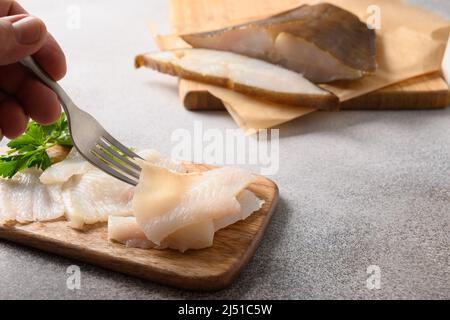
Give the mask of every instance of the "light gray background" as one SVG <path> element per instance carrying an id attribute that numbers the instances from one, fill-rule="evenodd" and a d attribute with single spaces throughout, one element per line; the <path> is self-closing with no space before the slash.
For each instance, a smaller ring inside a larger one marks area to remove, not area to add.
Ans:
<path id="1" fill-rule="evenodd" d="M 260 248 L 246 270 L 230 289 L 210 294 L 202 294 L 172 289 L 77 262 L 82 271 L 82 290 L 74 292 L 66 288 L 66 268 L 76 262 L 0 240 L 0 298 L 62 299 L 67 298 L 155 299 L 166 298 L 242 298 L 309 299 L 450 298 L 449 236 L 450 208 L 450 109 L 441 111 L 316 113 L 281 127 L 281 169 L 274 178 L 281 188 L 281 201 Z M 178 98 L 175 79 L 147 71 L 134 71 L 133 56 L 138 53 L 155 49 L 148 22 L 153 21 L 160 32 L 168 31 L 168 8 L 165 0 L 154 1 L 28 0 L 22 2 L 30 11 L 44 19 L 67 53 L 69 72 L 62 84 L 80 105 L 98 118 L 113 133 L 130 145 L 141 148 L 150 147 L 169 153 L 171 148 L 170 137 L 173 130 L 180 128 L 192 129 L 194 120 L 202 120 L 206 128 L 236 128 L 232 119 L 224 112 L 191 113 L 183 109 Z M 382 290 L 370 292 L 366 287 L 366 267 L 377 264 L 382 270 Z M 450 3 L 446 0 L 415 0 L 420 4 L 450 18 Z M 66 27 L 70 4 L 81 9 L 81 29 L 72 30 Z"/>

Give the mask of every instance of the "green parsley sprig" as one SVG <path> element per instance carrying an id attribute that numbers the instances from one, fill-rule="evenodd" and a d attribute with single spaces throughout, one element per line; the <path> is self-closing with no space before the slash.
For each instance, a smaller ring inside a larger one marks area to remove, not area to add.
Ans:
<path id="1" fill-rule="evenodd" d="M 58 145 L 70 147 L 74 146 L 69 131 L 68 120 L 63 112 L 60 118 L 55 124 L 46 126 L 38 124 L 34 121 L 30 121 L 24 134 L 15 139 L 10 141 L 7 145 L 10 149 L 6 155 L 0 156 L 0 177 L 8 178 L 12 178 L 19 172 L 29 168 L 36 168 L 44 170 L 51 166 L 52 162 L 47 153 L 48 149 Z"/>

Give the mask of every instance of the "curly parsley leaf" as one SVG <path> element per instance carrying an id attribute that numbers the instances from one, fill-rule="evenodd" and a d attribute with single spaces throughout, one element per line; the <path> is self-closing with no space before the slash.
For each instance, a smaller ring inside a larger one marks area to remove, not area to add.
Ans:
<path id="1" fill-rule="evenodd" d="M 6 155 L 0 156 L 0 177 L 8 178 L 12 178 L 19 172 L 28 168 L 36 168 L 44 170 L 51 166 L 52 162 L 47 153 L 48 149 L 56 145 L 61 145 L 71 147 L 73 143 L 71 138 L 67 119 L 64 112 L 58 121 L 52 125 L 44 126 L 39 124 L 34 121 L 30 121 L 24 134 L 15 139 L 10 141 L 7 145 L 10 149 Z"/>

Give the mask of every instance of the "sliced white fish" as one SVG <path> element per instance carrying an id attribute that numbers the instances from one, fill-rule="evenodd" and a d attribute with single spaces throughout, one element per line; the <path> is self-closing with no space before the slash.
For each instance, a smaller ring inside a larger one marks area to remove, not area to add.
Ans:
<path id="1" fill-rule="evenodd" d="M 11 198 L 11 206 L 15 213 L 15 218 L 18 222 L 23 223 L 33 222 L 33 213 L 34 195 L 34 191 L 36 186 L 39 182 L 39 175 L 38 171 L 34 170 L 28 170 L 16 175 L 14 178 L 5 182 L 9 185 Z"/>
<path id="2" fill-rule="evenodd" d="M 104 173 L 88 163 L 74 148 L 65 160 L 52 166 L 43 173 L 41 177 L 41 182 L 47 185 L 55 188 L 60 187 L 62 195 L 62 202 L 64 206 L 67 220 L 72 228 L 81 229 L 86 225 L 94 224 L 107 221 L 109 216 L 128 216 L 132 215 L 132 199 L 134 191 L 134 187 L 116 179 Z M 156 165 L 166 167 L 173 171 L 186 172 L 186 170 L 181 163 L 172 160 L 153 150 L 139 152 L 139 155 Z"/>
<path id="3" fill-rule="evenodd" d="M 210 247 L 213 245 L 215 231 L 214 228 L 214 224 L 210 221 L 206 221 L 198 223 L 192 224 L 185 227 L 176 231 L 172 234 L 167 237 L 157 249 L 163 249 L 168 248 L 180 251 L 181 252 L 185 252 L 188 250 L 198 250 Z"/>
<path id="4" fill-rule="evenodd" d="M 147 161 L 157 166 L 165 168 L 175 172 L 182 173 L 186 173 L 187 171 L 186 169 L 180 161 L 177 161 L 166 156 L 155 150 L 150 149 L 148 150 L 144 150 L 137 152 L 137 154 Z"/>
<path id="5" fill-rule="evenodd" d="M 137 223 L 135 217 L 125 217 L 109 216 L 108 221 L 108 239 L 114 241 L 121 243 L 129 247 L 145 249 L 155 248 L 155 244 L 149 241 Z"/>
<path id="6" fill-rule="evenodd" d="M 84 159 L 74 147 L 65 160 L 53 165 L 49 168 L 41 175 L 40 180 L 45 184 L 50 184 L 63 183 L 69 181 L 70 178 L 77 175 L 82 175 L 96 168 Z M 180 162 L 171 159 L 154 150 L 150 149 L 137 152 L 137 154 L 146 160 L 158 166 L 164 167 L 177 172 L 186 172 L 186 170 Z"/>
<path id="7" fill-rule="evenodd" d="M 97 169 L 88 162 L 73 148 L 65 160 L 52 166 L 43 173 L 40 180 L 44 184 L 56 189 L 61 188 L 61 198 L 65 213 L 70 226 L 77 229 L 82 229 L 85 224 L 94 224 L 100 222 L 106 222 L 109 215 L 131 215 L 131 200 L 133 192 L 133 187 L 108 175 Z"/>
<path id="8" fill-rule="evenodd" d="M 110 216 L 108 222 L 108 239 L 124 244 L 129 247 L 145 249 L 155 248 L 156 249 L 163 249 L 168 248 L 184 252 L 188 250 L 197 250 L 211 247 L 213 244 L 215 232 L 239 221 L 247 219 L 251 214 L 260 210 L 264 202 L 258 198 L 250 191 L 244 190 L 239 195 L 237 199 L 242 209 L 237 214 L 229 216 L 216 220 L 210 220 L 200 223 L 190 225 L 175 232 L 162 241 L 160 246 L 156 245 L 148 239 L 142 229 L 137 222 L 135 217 L 116 217 Z"/>
<path id="9" fill-rule="evenodd" d="M 219 220 L 228 216 L 233 216 L 240 213 L 242 208 L 237 198 L 240 192 L 252 183 L 256 177 L 247 171 L 236 168 L 222 168 L 201 173 L 181 174 L 156 166 L 144 161 L 139 161 L 142 168 L 141 178 L 134 195 L 133 202 L 133 211 L 139 225 L 149 240 L 157 245 L 161 245 L 165 239 L 177 231 L 191 225 Z"/>
<path id="10" fill-rule="evenodd" d="M 55 164 L 43 172 L 40 178 L 41 182 L 48 185 L 51 184 L 55 184 L 67 182 L 72 177 L 77 175 L 81 175 L 86 173 L 90 170 L 95 168 L 81 156 L 75 148 L 72 149 L 66 159 L 61 162 Z"/>
<path id="11" fill-rule="evenodd" d="M 134 187 L 118 180 L 102 172 L 87 162 L 74 148 L 64 161 L 54 164 L 43 173 L 39 170 L 30 169 L 20 173 L 11 179 L 0 179 L 0 223 L 17 221 L 21 223 L 27 223 L 35 221 L 49 221 L 57 219 L 65 215 L 71 227 L 81 229 L 86 224 L 93 224 L 107 221 L 109 215 L 122 216 L 132 216 L 132 200 Z M 139 153 L 149 162 L 179 172 L 187 172 L 181 163 L 172 160 L 153 150 L 149 150 Z"/>
<path id="12" fill-rule="evenodd" d="M 8 181 L 5 179 L 0 178 L 0 224 L 2 224 L 10 222 L 15 221 L 16 213 L 11 200 L 11 191 L 10 184 L 6 182 Z"/>
<path id="13" fill-rule="evenodd" d="M 0 223 L 16 221 L 20 223 L 27 223 L 35 221 L 49 221 L 57 219 L 64 216 L 64 207 L 62 203 L 60 191 L 58 187 L 48 186 L 43 185 L 39 179 L 42 171 L 34 169 L 29 169 L 17 174 L 13 179 L 0 179 Z"/>
<path id="14" fill-rule="evenodd" d="M 118 217 L 110 216 L 108 220 L 108 238 L 113 241 L 121 243 L 128 247 L 146 249 L 165 249 L 170 248 L 182 252 L 210 247 L 213 245 L 214 235 L 215 232 L 214 225 L 211 221 L 191 225 L 183 228 L 175 232 L 164 240 L 160 245 L 157 245 L 148 239 L 142 229 L 137 222 L 135 217 Z"/>
<path id="15" fill-rule="evenodd" d="M 60 218 L 64 216 L 65 212 L 65 208 L 62 200 L 61 187 L 56 185 L 52 186 L 53 185 L 48 186 L 44 185 L 40 182 L 36 184 L 34 192 L 33 213 L 33 221 L 40 221 L 42 222 L 55 220 Z"/>
<path id="16" fill-rule="evenodd" d="M 133 187 L 108 175 L 97 169 L 93 169 L 82 175 L 78 175 L 74 176 L 62 186 L 62 195 L 67 219 L 71 227 L 77 229 L 82 229 L 85 224 L 94 224 L 100 222 L 106 222 L 109 215 L 127 216 L 132 215 L 132 210 L 131 201 L 133 194 Z"/>
<path id="17" fill-rule="evenodd" d="M 244 190 L 238 195 L 237 199 L 242 209 L 237 214 L 224 217 L 223 218 L 214 220 L 214 225 L 215 231 L 217 231 L 227 227 L 237 222 L 242 220 L 246 220 L 251 214 L 260 210 L 265 202 L 257 197 L 252 191 Z"/>

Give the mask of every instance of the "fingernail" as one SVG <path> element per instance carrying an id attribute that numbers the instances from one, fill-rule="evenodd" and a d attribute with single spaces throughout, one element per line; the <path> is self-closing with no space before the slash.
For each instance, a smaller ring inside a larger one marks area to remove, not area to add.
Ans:
<path id="1" fill-rule="evenodd" d="M 13 23 L 13 27 L 15 32 L 17 42 L 24 45 L 31 45 L 36 43 L 40 41 L 45 31 L 45 27 L 42 22 L 38 19 L 30 16 Z"/>

